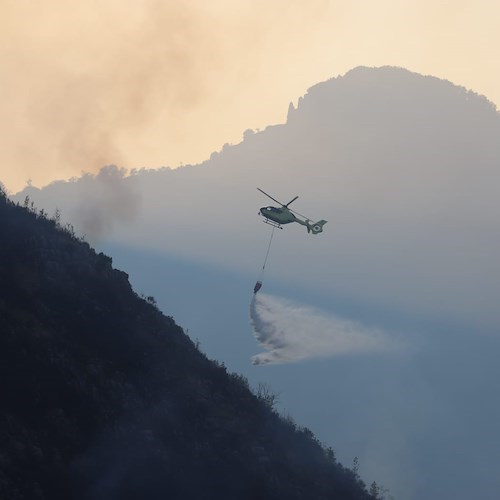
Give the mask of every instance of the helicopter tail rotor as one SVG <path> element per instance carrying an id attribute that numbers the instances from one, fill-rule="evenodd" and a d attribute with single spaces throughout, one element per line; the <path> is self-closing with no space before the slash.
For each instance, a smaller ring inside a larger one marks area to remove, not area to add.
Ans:
<path id="1" fill-rule="evenodd" d="M 325 220 L 321 220 L 317 222 L 311 222 L 310 220 L 306 220 L 307 228 L 308 233 L 311 232 L 314 234 L 322 233 L 323 229 L 323 225 L 327 223 L 327 221 Z"/>

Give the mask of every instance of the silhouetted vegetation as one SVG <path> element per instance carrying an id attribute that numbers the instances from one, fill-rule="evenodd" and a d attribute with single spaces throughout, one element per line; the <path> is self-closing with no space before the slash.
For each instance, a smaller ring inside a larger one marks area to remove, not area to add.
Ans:
<path id="1" fill-rule="evenodd" d="M 333 449 L 324 449 L 309 429 L 298 427 L 291 418 L 281 418 L 275 410 L 276 396 L 263 384 L 254 395 L 243 376 L 228 372 L 223 364 L 208 360 L 171 317 L 161 314 L 153 297 L 140 298 L 132 289 L 124 272 L 112 269 L 112 258 L 95 252 L 86 242 L 76 238 L 71 226 L 61 227 L 59 212 L 51 216 L 35 208 L 28 198 L 22 207 L 12 204 L 0 191 L 0 384 L 2 403 L 0 413 L 0 498 L 11 499 L 236 499 L 374 499 L 380 490 L 373 486 L 371 496 L 355 472 L 337 464 Z"/>

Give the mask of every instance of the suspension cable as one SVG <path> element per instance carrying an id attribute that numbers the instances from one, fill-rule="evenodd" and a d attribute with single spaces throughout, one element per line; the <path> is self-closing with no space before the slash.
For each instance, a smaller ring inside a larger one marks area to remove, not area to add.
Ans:
<path id="1" fill-rule="evenodd" d="M 267 262 L 269 255 L 272 242 L 274 234 L 275 228 L 275 226 L 273 226 L 270 238 L 268 245 L 266 254 L 265 256 L 264 263 L 262 267 L 262 271 L 261 276 L 263 275 Z"/>
<path id="2" fill-rule="evenodd" d="M 253 291 L 254 295 L 260 290 L 262 286 L 262 282 L 265 269 L 269 255 L 272 242 L 274 234 L 274 231 L 276 226 L 273 226 L 266 253 L 263 265 L 260 274 L 259 278 L 256 283 Z"/>
<path id="3" fill-rule="evenodd" d="M 265 270 L 265 268 L 268 258 L 275 230 L 275 226 L 273 226 L 266 254 L 262 270 Z"/>

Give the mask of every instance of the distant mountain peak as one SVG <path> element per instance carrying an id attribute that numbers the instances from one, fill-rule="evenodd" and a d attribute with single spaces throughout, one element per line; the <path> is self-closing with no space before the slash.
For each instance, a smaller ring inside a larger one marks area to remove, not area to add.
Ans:
<path id="1" fill-rule="evenodd" d="M 289 106 L 287 123 L 294 122 L 299 116 L 317 113 L 319 117 L 329 112 L 354 110 L 358 113 L 368 114 L 371 109 L 384 109 L 389 113 L 402 106 L 416 106 L 415 111 L 437 108 L 443 112 L 454 112 L 466 107 L 470 110 L 474 104 L 479 108 L 493 114 L 497 112 L 495 105 L 485 97 L 452 82 L 433 76 L 420 74 L 401 67 L 390 66 L 374 67 L 358 66 L 344 74 L 316 84 L 308 89 L 305 95 L 299 98 L 297 107 Z"/>

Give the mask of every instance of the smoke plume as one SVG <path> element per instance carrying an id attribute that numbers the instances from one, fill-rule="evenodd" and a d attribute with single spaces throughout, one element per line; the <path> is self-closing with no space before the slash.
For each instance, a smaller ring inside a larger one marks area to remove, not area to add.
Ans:
<path id="1" fill-rule="evenodd" d="M 301 42 L 317 29 L 317 21 L 324 9 L 324 0 L 301 2 L 255 0 L 251 2 L 215 1 L 143 0 L 139 2 L 98 1 L 78 2 L 53 0 L 49 3 L 4 0 L 0 20 L 0 49 L 2 64 L 2 108 L 0 160 L 5 167 L 3 182 L 14 191 L 21 189 L 28 178 L 36 185 L 45 185 L 56 179 L 69 178 L 85 170 L 95 174 L 103 164 L 116 163 L 131 168 L 138 165 L 159 166 L 203 161 L 225 142 L 241 140 L 241 131 L 257 123 L 261 126 L 283 119 L 288 97 L 283 97 L 283 85 L 275 82 L 273 76 L 288 80 L 289 69 L 301 53 L 308 53 Z M 284 98 L 279 116 L 262 97 L 268 95 L 271 103 Z M 309 76 L 291 95 L 301 92 L 313 79 Z M 272 48 L 280 47 L 280 55 Z"/>
<path id="2" fill-rule="evenodd" d="M 382 352 L 393 349 L 395 344 L 386 333 L 378 329 L 367 327 L 355 322 L 337 317 L 313 307 L 303 305 L 281 298 L 259 293 L 254 295 L 250 308 L 250 319 L 257 340 L 266 351 L 252 357 L 253 364 L 274 364 L 291 362 L 311 358 L 344 354 Z"/>
<path id="3" fill-rule="evenodd" d="M 126 179 L 126 170 L 112 165 L 101 168 L 97 175 L 85 174 L 74 183 L 74 207 L 69 213 L 71 221 L 77 230 L 92 242 L 99 240 L 110 233 L 116 225 L 127 223 L 135 219 L 139 212 L 142 200 L 141 195 L 133 185 Z"/>

